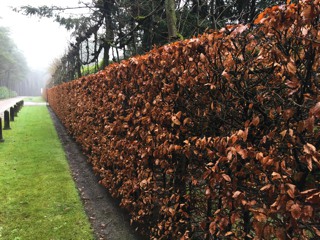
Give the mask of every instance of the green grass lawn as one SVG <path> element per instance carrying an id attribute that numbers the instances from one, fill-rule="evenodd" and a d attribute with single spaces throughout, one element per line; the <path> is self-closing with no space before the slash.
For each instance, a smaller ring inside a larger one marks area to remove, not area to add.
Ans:
<path id="1" fill-rule="evenodd" d="M 74 183 L 71 176 L 66 158 L 46 106 L 24 106 L 11 126 L 12 130 L 3 131 L 4 143 L 0 143 L 0 239 L 9 240 L 32 240 L 87 240 L 94 239 L 92 229 L 85 213 Z"/>

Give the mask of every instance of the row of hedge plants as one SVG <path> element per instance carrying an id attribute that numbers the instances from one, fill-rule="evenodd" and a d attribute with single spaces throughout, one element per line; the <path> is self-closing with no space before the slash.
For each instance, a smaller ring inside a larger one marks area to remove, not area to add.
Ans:
<path id="1" fill-rule="evenodd" d="M 81 145 L 104 185 L 114 197 L 120 199 L 120 205 L 129 211 L 132 222 L 141 223 L 140 231 L 152 239 L 315 239 L 320 236 L 320 127 L 319 123 L 320 111 L 319 81 L 320 55 L 320 2 L 303 0 L 298 3 L 272 7 L 260 14 L 253 24 L 227 26 L 219 31 L 205 34 L 157 48 L 142 56 L 137 56 L 109 66 L 103 71 L 48 89 L 48 101 L 68 130 Z"/>

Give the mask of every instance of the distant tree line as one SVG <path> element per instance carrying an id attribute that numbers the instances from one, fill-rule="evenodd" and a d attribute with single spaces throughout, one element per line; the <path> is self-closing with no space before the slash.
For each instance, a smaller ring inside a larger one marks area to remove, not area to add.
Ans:
<path id="1" fill-rule="evenodd" d="M 20 85 L 26 77 L 27 71 L 27 66 L 26 61 L 23 55 L 19 50 L 11 38 L 10 33 L 8 29 L 0 26 L 0 76 L 1 98 L 10 97 L 15 95 L 14 91 L 18 93 Z"/>
<path id="2" fill-rule="evenodd" d="M 67 51 L 61 58 L 55 61 L 51 69 L 52 79 L 50 85 L 56 85 L 82 76 L 86 69 L 92 69 L 92 65 L 97 70 L 106 66 L 112 62 L 116 62 L 134 55 L 145 53 L 155 46 L 163 45 L 171 41 L 188 38 L 210 30 L 217 30 L 227 24 L 244 23 L 250 23 L 265 7 L 281 4 L 286 4 L 287 0 L 161 0 L 94 0 L 90 3 L 80 1 L 78 6 L 62 8 L 57 6 L 44 6 L 38 7 L 24 6 L 16 10 L 24 14 L 52 18 L 67 29 L 72 31 L 73 38 Z M 66 11 L 72 11 L 82 9 L 82 15 L 66 15 Z"/>
<path id="3" fill-rule="evenodd" d="M 45 72 L 41 72 L 38 70 L 30 70 L 28 66 L 25 58 L 22 52 L 18 48 L 10 36 L 10 29 L 0 26 L 0 99 L 11 97 L 18 95 L 22 96 L 41 95 L 41 88 L 45 87 L 46 81 L 49 77 Z"/>

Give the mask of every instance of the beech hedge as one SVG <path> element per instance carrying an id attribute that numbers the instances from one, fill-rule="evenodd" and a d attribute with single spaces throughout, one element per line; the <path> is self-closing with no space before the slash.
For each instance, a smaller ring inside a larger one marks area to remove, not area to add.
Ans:
<path id="1" fill-rule="evenodd" d="M 120 63 L 111 65 L 102 71 L 47 90 L 48 100 L 52 108 L 89 158 L 96 173 L 100 175 L 101 182 L 130 214 L 132 223 L 141 223 L 138 229 L 151 239 L 315 239 L 320 237 L 320 94 L 320 61 L 319 0 L 313 1 L 304 0 L 296 4 L 290 4 L 269 8 L 259 15 L 253 24 L 227 26 L 219 31 L 209 33 L 154 49 L 145 55 L 133 57 Z"/>

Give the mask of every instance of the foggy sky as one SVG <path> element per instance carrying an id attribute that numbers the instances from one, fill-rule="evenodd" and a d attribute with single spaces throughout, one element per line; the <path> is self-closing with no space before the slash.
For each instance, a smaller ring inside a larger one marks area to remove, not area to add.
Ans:
<path id="1" fill-rule="evenodd" d="M 70 37 L 70 33 L 68 33 L 64 27 L 60 27 L 58 23 L 53 22 L 53 19 L 39 18 L 34 16 L 30 17 L 24 16 L 11 10 L 10 6 L 16 7 L 24 5 L 37 6 L 45 5 L 52 6 L 50 5 L 63 6 L 77 6 L 79 0 L 13 0 L 0 0 L 0 26 L 7 27 L 10 29 L 10 36 L 26 58 L 29 67 L 34 70 L 47 69 L 55 58 L 60 58 L 65 52 L 69 42 Z"/>

